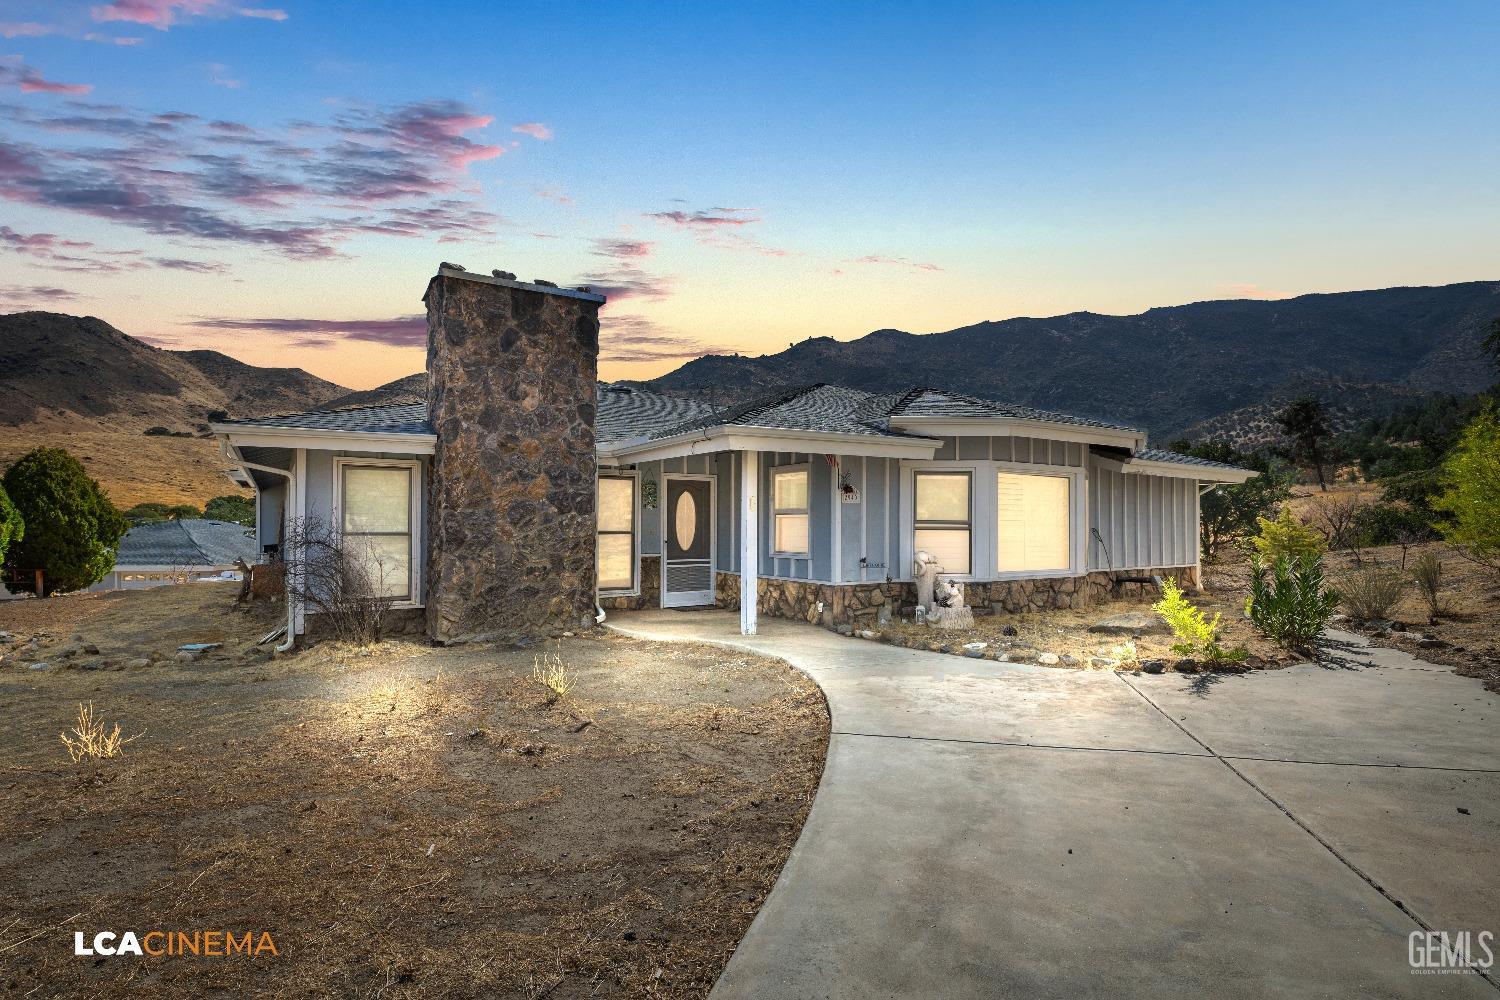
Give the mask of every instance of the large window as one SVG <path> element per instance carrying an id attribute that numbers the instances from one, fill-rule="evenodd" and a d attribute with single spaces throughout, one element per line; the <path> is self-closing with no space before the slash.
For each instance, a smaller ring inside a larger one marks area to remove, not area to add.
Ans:
<path id="1" fill-rule="evenodd" d="M 972 533 L 971 474 L 966 471 L 919 472 L 915 472 L 915 524 L 914 551 L 928 551 L 947 574 L 970 574 L 971 568 Z"/>
<path id="2" fill-rule="evenodd" d="M 636 478 L 632 476 L 601 476 L 598 484 L 599 500 L 597 544 L 597 580 L 600 591 L 632 591 L 636 588 L 635 572 L 637 564 L 636 553 Z"/>
<path id="3" fill-rule="evenodd" d="M 772 470 L 773 518 L 773 552 L 782 555 L 805 556 L 809 555 L 809 517 L 808 513 L 809 467 L 805 466 L 781 467 Z"/>
<path id="4" fill-rule="evenodd" d="M 998 477 L 997 570 L 1002 573 L 1067 571 L 1070 567 L 1070 477 L 999 472 Z"/>
<path id="5" fill-rule="evenodd" d="M 412 502 L 414 469 L 410 466 L 375 466 L 345 465 L 342 469 L 341 524 L 345 550 L 370 593 L 400 601 L 410 600 L 412 595 Z"/>

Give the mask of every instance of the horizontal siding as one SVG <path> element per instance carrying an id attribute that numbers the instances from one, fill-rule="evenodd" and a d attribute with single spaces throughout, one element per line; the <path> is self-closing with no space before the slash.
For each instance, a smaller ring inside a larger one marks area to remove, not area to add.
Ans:
<path id="1" fill-rule="evenodd" d="M 1089 470 L 1089 528 L 1088 563 L 1090 570 L 1147 568 L 1194 565 L 1198 546 L 1196 480 L 1123 473 L 1091 466 Z"/>

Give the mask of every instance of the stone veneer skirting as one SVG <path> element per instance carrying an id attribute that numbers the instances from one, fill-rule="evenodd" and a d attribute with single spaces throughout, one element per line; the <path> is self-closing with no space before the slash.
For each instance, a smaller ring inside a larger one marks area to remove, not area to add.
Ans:
<path id="1" fill-rule="evenodd" d="M 1111 600 L 1156 600 L 1156 590 L 1149 584 L 1116 582 L 1123 578 L 1158 576 L 1174 578 L 1187 587 L 1198 586 L 1196 566 L 1106 572 L 1102 571 L 1076 577 L 1039 578 L 965 584 L 965 602 L 980 614 L 1035 612 L 1082 608 Z M 766 616 L 805 621 L 833 629 L 864 627 L 878 622 L 885 607 L 893 618 L 911 614 L 917 598 L 914 583 L 888 582 L 835 585 L 773 578 L 760 578 L 758 612 Z M 737 573 L 719 572 L 716 577 L 715 602 L 720 607 L 736 609 L 740 606 L 740 579 Z"/>
<path id="2" fill-rule="evenodd" d="M 638 610 L 660 607 L 661 578 L 660 574 L 661 562 L 660 555 L 641 555 L 640 564 L 640 585 L 638 594 L 629 596 L 600 596 L 600 606 L 607 611 L 615 610 L 619 611 Z"/>

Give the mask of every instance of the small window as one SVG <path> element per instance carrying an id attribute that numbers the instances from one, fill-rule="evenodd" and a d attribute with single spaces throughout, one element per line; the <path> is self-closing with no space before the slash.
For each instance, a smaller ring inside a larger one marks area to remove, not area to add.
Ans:
<path id="1" fill-rule="evenodd" d="M 346 553 L 352 566 L 360 572 L 369 593 L 399 601 L 411 600 L 412 592 L 412 468 L 407 466 L 351 466 L 342 469 L 341 525 Z"/>
<path id="2" fill-rule="evenodd" d="M 963 575 L 971 573 L 972 526 L 971 475 L 968 471 L 915 472 L 915 518 L 914 551 L 928 551 L 946 573 Z"/>
<path id="3" fill-rule="evenodd" d="M 773 553 L 806 557 L 810 550 L 808 500 L 809 492 L 809 469 L 805 466 L 774 469 L 772 473 L 773 517 Z"/>
<path id="4" fill-rule="evenodd" d="M 1000 472 L 998 476 L 997 546 L 998 550 L 997 570 L 1002 573 L 1067 571 L 1070 567 L 1070 477 L 1010 473 Z"/>
<path id="5" fill-rule="evenodd" d="M 636 586 L 635 572 L 636 566 L 636 479 L 632 476 L 600 476 L 597 545 L 597 580 L 600 591 L 633 591 Z"/>

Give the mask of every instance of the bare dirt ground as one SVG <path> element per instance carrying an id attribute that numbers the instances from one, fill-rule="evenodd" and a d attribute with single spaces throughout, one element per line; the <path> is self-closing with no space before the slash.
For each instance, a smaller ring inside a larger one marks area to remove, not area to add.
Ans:
<path id="1" fill-rule="evenodd" d="M 363 651 L 328 643 L 274 661 L 246 651 L 276 618 L 275 607 L 232 611 L 233 586 L 190 585 L 141 592 L 0 604 L 0 627 L 18 637 L 0 670 L 0 848 L 0 981 L 8 995 L 35 997 L 98 995 L 477 997 L 701 996 L 707 993 L 776 878 L 802 826 L 821 772 L 829 732 L 826 706 L 815 686 L 783 663 L 705 646 L 647 643 L 601 633 L 523 650 L 482 646 L 440 649 L 399 641 Z M 279 955 L 80 958 L 72 954 L 73 931 L 270 931 Z M 83 702 L 137 738 L 117 759 L 74 765 L 58 738 Z M 559 653 L 575 686 L 560 700 L 531 676 L 538 652 Z M 187 641 L 220 641 L 224 648 L 195 663 L 157 659 Z"/>

